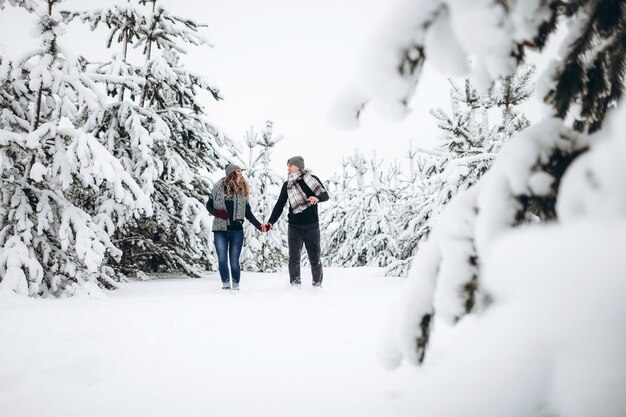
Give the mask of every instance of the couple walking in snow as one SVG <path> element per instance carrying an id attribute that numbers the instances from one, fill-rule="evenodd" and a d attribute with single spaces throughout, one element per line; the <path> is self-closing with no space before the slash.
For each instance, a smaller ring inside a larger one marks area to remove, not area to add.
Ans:
<path id="1" fill-rule="evenodd" d="M 234 164 L 228 164 L 225 169 L 225 176 L 216 183 L 207 203 L 207 209 L 215 218 L 213 223 L 214 243 L 218 258 L 218 265 L 223 289 L 239 290 L 240 274 L 240 264 L 239 260 L 244 240 L 243 223 L 246 219 L 262 232 L 269 232 L 282 214 L 285 204 L 289 203 L 288 221 L 289 273 L 291 286 L 301 286 L 300 265 L 302 246 L 306 248 L 312 271 L 313 286 L 320 287 L 323 279 L 323 271 L 320 257 L 321 253 L 319 221 L 317 203 L 327 201 L 329 196 L 322 182 L 306 168 L 302 156 L 294 156 L 287 161 L 288 178 L 283 185 L 278 199 L 267 223 L 261 224 L 253 214 L 249 202 L 250 189 L 240 167 Z"/>

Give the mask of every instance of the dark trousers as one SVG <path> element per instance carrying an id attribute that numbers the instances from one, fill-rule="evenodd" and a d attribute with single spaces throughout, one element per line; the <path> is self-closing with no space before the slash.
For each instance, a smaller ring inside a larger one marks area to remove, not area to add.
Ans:
<path id="1" fill-rule="evenodd" d="M 232 274 L 232 280 L 234 284 L 238 284 L 240 280 L 240 261 L 239 261 L 244 239 L 244 234 L 243 230 L 238 230 L 234 231 L 218 231 L 214 232 L 214 243 L 217 254 L 219 270 L 222 283 L 226 284 L 230 283 L 229 264 L 230 262 L 230 271 Z"/>
<path id="2" fill-rule="evenodd" d="M 322 284 L 323 272 L 320 256 L 321 251 L 320 244 L 320 231 L 318 223 L 303 225 L 289 225 L 288 230 L 289 262 L 290 284 L 298 284 L 301 282 L 300 271 L 301 253 L 303 245 L 305 246 L 311 267 L 313 282 L 315 284 Z"/>

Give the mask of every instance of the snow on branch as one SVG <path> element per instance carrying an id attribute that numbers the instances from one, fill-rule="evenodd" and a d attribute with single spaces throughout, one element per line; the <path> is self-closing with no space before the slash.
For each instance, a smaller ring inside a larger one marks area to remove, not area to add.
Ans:
<path id="1" fill-rule="evenodd" d="M 38 2 L 35 0 L 0 0 L 0 10 L 5 8 L 7 1 L 11 6 L 20 7 L 21 7 L 31 12 L 33 12 L 38 6 Z"/>
<path id="2" fill-rule="evenodd" d="M 119 161 L 114 157 L 92 136 L 80 130 L 67 128 L 59 130 L 59 134 L 71 138 L 67 150 L 67 161 L 73 166 L 79 167 L 84 186 L 98 187 L 102 182 L 107 183 L 113 192 L 113 198 L 127 206 L 133 206 L 149 215 L 153 214 L 150 199 L 143 192 L 135 181 L 124 169 Z"/>
<path id="3" fill-rule="evenodd" d="M 352 105 L 360 109 L 364 103 L 371 103 L 374 107 L 381 108 L 388 114 L 401 115 L 406 113 L 408 104 L 415 91 L 425 60 L 429 61 L 441 72 L 461 76 L 467 75 L 470 61 L 473 81 L 481 88 L 486 88 L 495 80 L 513 74 L 523 59 L 525 47 L 542 47 L 545 40 L 539 39 L 554 22 L 557 11 L 551 2 L 538 0 L 501 2 L 486 0 L 403 0 L 389 19 L 385 29 L 381 30 L 367 63 L 363 67 L 355 96 L 362 97 Z"/>
<path id="4" fill-rule="evenodd" d="M 42 282 L 43 276 L 43 267 L 31 255 L 28 246 L 16 235 L 12 235 L 0 250 L 0 278 L 0 294 L 5 293 L 15 293 L 21 295 L 29 295 L 38 291 L 38 285 Z M 28 272 L 28 279 L 25 273 Z"/>

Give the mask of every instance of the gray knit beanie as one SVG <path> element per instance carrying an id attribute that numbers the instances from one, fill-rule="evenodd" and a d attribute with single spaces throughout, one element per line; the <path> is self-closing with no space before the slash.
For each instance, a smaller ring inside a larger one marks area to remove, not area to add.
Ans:
<path id="1" fill-rule="evenodd" d="M 305 166 L 303 157 L 301 156 L 295 156 L 288 159 L 287 164 L 291 164 L 296 166 L 302 170 Z"/>
<path id="2" fill-rule="evenodd" d="M 238 165 L 230 163 L 225 167 L 225 171 L 226 177 L 228 177 L 234 172 L 237 170 L 241 169 Z"/>

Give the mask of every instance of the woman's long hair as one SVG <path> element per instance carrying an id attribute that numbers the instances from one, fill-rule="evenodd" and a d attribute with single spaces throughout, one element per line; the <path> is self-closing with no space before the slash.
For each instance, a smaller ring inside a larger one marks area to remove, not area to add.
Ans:
<path id="1" fill-rule="evenodd" d="M 233 172 L 231 175 L 226 178 L 226 193 L 229 198 L 233 197 L 234 193 L 242 193 L 245 197 L 249 197 L 249 186 L 243 175 L 238 175 L 237 172 Z"/>

